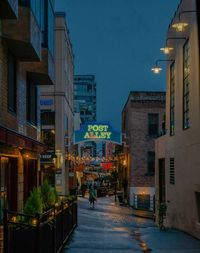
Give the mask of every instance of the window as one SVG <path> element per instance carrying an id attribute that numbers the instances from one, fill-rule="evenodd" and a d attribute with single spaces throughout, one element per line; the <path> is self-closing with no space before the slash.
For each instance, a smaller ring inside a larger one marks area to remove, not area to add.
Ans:
<path id="1" fill-rule="evenodd" d="M 53 125 L 54 127 L 55 123 L 55 112 L 49 111 L 47 112 L 41 112 L 41 125 Z"/>
<path id="2" fill-rule="evenodd" d="M 41 0 L 30 0 L 31 8 L 32 12 L 33 12 L 36 19 L 40 27 L 41 25 Z"/>
<path id="3" fill-rule="evenodd" d="M 48 47 L 52 55 L 54 55 L 54 28 L 55 24 L 54 17 L 54 12 L 52 0 L 48 0 Z"/>
<path id="4" fill-rule="evenodd" d="M 170 184 L 175 184 L 175 175 L 174 162 L 174 158 L 170 158 Z"/>
<path id="5" fill-rule="evenodd" d="M 151 151 L 150 150 L 147 154 L 147 163 L 148 169 L 147 167 L 148 171 L 147 174 L 150 175 L 154 175 L 155 173 L 155 152 Z"/>
<path id="6" fill-rule="evenodd" d="M 32 12 L 33 12 L 34 16 L 35 17 L 37 21 L 39 26 L 41 26 L 41 0 L 19 0 L 19 4 L 23 6 L 25 6 L 29 8 L 31 8 Z"/>
<path id="7" fill-rule="evenodd" d="M 17 107 L 17 98 L 16 100 L 17 92 L 17 88 L 16 71 L 16 61 L 14 57 L 10 52 L 8 55 L 8 90 L 7 88 L 8 95 L 7 93 L 8 101 L 8 110 L 12 112 L 16 113 Z"/>
<path id="8" fill-rule="evenodd" d="M 189 41 L 187 41 L 184 46 L 183 49 L 183 129 L 185 129 L 189 128 L 190 124 L 189 113 L 189 88 L 190 84 L 189 79 L 190 73 L 189 58 L 190 60 L 189 51 Z"/>
<path id="9" fill-rule="evenodd" d="M 37 126 L 37 94 L 37 85 L 35 85 L 35 83 L 28 78 L 27 79 L 27 121 L 32 124 L 36 126 Z"/>
<path id="10" fill-rule="evenodd" d="M 170 67 L 170 135 L 173 136 L 174 134 L 175 115 L 175 63 L 173 62 Z"/>
<path id="11" fill-rule="evenodd" d="M 52 0 L 44 0 L 42 1 L 41 10 L 41 17 L 42 15 L 41 21 L 42 39 L 42 43 L 43 47 L 48 47 L 48 48 L 51 53 L 53 57 L 54 53 L 54 29 L 55 25 L 54 12 L 53 4 Z"/>
<path id="12" fill-rule="evenodd" d="M 42 130 L 41 133 L 41 141 L 48 146 L 48 150 L 51 151 L 51 150 L 54 151 L 55 149 L 55 130 L 53 129 L 50 129 L 46 130 Z"/>
<path id="13" fill-rule="evenodd" d="M 148 114 L 148 135 L 152 137 L 156 137 L 158 136 L 159 126 L 159 115 L 157 114 Z"/>

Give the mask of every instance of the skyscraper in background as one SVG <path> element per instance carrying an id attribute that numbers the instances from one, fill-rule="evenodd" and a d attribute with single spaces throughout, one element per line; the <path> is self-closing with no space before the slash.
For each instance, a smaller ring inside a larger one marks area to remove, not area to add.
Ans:
<path id="1" fill-rule="evenodd" d="M 82 124 L 86 123 L 84 122 L 89 122 L 96 121 L 96 89 L 95 76 L 93 75 L 76 75 L 74 81 L 74 100 L 75 112 L 81 113 L 80 114 L 80 116 Z"/>
<path id="2" fill-rule="evenodd" d="M 96 120 L 96 87 L 95 76 L 93 75 L 75 75 L 74 80 L 74 109 L 76 113 L 80 113 L 81 124 L 83 124 L 89 122 L 95 122 Z M 88 155 L 95 156 L 96 154 L 96 143 L 92 142 L 86 142 L 85 144 L 80 147 L 81 155 Z"/>

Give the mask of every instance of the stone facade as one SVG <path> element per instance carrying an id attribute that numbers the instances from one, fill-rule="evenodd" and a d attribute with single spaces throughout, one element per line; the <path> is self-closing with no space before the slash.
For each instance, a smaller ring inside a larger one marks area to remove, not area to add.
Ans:
<path id="1" fill-rule="evenodd" d="M 162 124 L 165 111 L 165 92 L 130 92 L 126 105 L 124 107 L 122 114 L 122 131 L 125 137 L 126 141 L 127 148 L 124 149 L 127 157 L 127 166 L 129 194 L 129 200 L 130 204 L 136 208 L 139 208 L 137 197 L 139 195 L 145 195 L 148 199 L 148 195 L 150 195 L 150 204 L 149 209 L 153 211 L 154 185 L 154 171 L 148 171 L 148 152 L 153 155 L 155 150 L 154 146 L 155 144 L 155 139 L 162 131 Z M 157 120 L 156 133 L 154 133 L 154 136 L 150 135 L 149 128 L 149 115 L 156 115 Z M 151 167 L 153 162 L 151 161 Z"/>

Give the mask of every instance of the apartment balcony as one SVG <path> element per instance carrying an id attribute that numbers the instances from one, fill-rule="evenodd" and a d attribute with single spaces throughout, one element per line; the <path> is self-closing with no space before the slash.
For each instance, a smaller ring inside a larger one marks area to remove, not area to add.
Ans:
<path id="1" fill-rule="evenodd" d="M 0 18 L 5 19 L 16 19 L 18 15 L 18 0 L 0 0 Z"/>
<path id="2" fill-rule="evenodd" d="M 2 35 L 10 51 L 15 55 L 18 60 L 23 61 L 36 61 L 40 60 L 41 56 L 41 33 L 40 28 L 30 8 L 21 6 L 19 6 L 18 15 L 18 19 L 14 20 L 2 19 Z"/>
<path id="3" fill-rule="evenodd" d="M 49 48 L 42 48 L 42 57 L 41 61 L 35 62 L 29 62 L 23 63 L 26 69 L 28 77 L 29 77 L 34 81 L 40 85 L 51 85 L 55 84 L 55 73 L 54 58 L 48 49 Z"/>

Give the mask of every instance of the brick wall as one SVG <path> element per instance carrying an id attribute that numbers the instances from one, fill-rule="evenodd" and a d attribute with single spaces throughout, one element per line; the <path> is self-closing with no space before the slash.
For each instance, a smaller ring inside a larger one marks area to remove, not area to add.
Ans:
<path id="1" fill-rule="evenodd" d="M 162 124 L 163 116 L 165 112 L 165 101 L 163 93 L 160 94 L 160 99 L 157 93 L 154 95 L 153 93 L 137 94 L 136 100 L 130 95 L 126 105 L 123 111 L 123 132 L 125 132 L 128 138 L 129 151 L 130 155 L 130 159 L 129 170 L 130 170 L 129 183 L 131 187 L 154 187 L 154 176 L 148 174 L 148 168 L 147 153 L 150 151 L 155 151 L 155 139 L 148 136 L 148 113 L 159 113 L 159 133 L 162 129 Z M 156 100 L 157 95 L 158 99 Z"/>
<path id="2" fill-rule="evenodd" d="M 0 102 L 1 100 L 0 107 L 0 123 L 9 128 L 14 129 L 12 130 L 17 130 L 17 121 L 16 116 L 8 112 L 7 105 L 7 56 L 8 52 L 6 47 L 1 38 L 0 41 L 0 73 L 2 73 L 0 76 Z"/>

